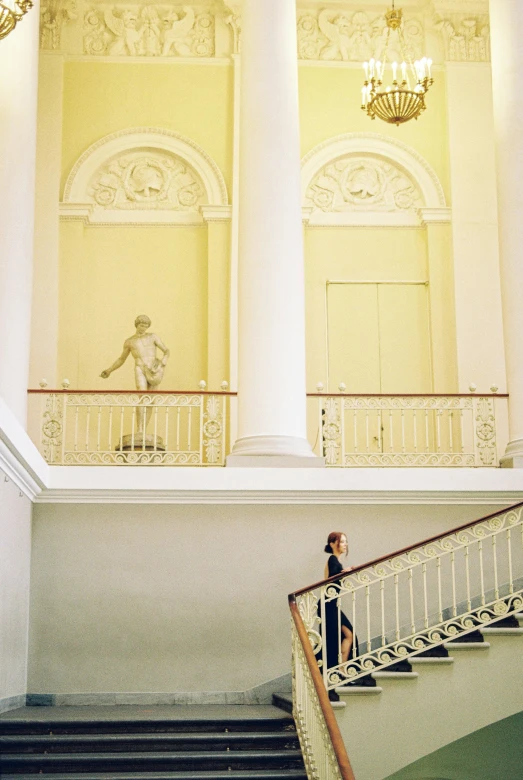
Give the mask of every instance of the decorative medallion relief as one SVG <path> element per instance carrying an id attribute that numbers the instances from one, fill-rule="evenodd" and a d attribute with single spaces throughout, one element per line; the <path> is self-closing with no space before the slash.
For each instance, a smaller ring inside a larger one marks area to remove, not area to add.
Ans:
<path id="1" fill-rule="evenodd" d="M 453 14 L 436 22 L 434 27 L 442 33 L 445 50 L 445 57 L 446 61 L 470 62 L 490 62 L 490 44 L 489 19 L 487 15 L 471 16 L 463 14 Z"/>
<path id="2" fill-rule="evenodd" d="M 130 5 L 122 8 L 106 5 L 97 5 L 89 8 L 84 15 L 84 53 L 92 55 L 165 57 L 213 57 L 215 49 L 215 18 L 209 11 L 187 6 L 175 9 L 162 5 Z"/>
<path id="3" fill-rule="evenodd" d="M 366 61 L 373 57 L 379 60 L 384 49 L 388 30 L 383 14 L 371 14 L 361 11 L 349 12 L 324 9 L 318 12 L 298 13 L 298 55 L 301 60 L 319 60 Z M 404 38 L 410 54 L 414 60 L 422 55 L 424 48 L 424 33 L 422 23 L 414 18 L 407 18 L 404 23 Z M 389 59 L 401 61 L 402 57 L 396 32 L 392 31 L 389 44 Z"/>
<path id="4" fill-rule="evenodd" d="M 197 212 L 201 204 L 205 203 L 205 191 L 198 176 L 185 162 L 171 154 L 150 150 L 138 150 L 124 154 L 106 164 L 103 168 L 98 170 L 92 180 L 88 193 L 95 203 L 102 208 L 119 209 L 166 209 L 190 212 Z"/>
<path id="5" fill-rule="evenodd" d="M 421 207 L 424 202 L 418 187 L 404 171 L 388 162 L 376 158 L 348 155 L 328 164 L 314 177 L 307 191 L 305 205 L 324 212 L 339 212 L 360 210 L 371 211 L 410 211 Z"/>

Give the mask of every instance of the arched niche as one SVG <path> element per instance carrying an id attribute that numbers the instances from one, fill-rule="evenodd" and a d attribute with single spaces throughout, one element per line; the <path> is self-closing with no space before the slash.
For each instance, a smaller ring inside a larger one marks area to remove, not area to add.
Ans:
<path id="1" fill-rule="evenodd" d="M 426 213 L 430 212 L 431 220 L 449 221 L 449 215 L 442 186 L 436 174 L 427 161 L 412 148 L 401 142 L 379 134 L 363 133 L 349 133 L 331 138 L 312 149 L 302 160 L 302 203 L 308 224 L 321 226 L 380 225 L 414 226 L 423 224 Z"/>
<path id="2" fill-rule="evenodd" d="M 200 224 L 209 212 L 215 212 L 226 218 L 229 212 L 227 188 L 219 167 L 205 151 L 191 140 L 175 132 L 163 129 L 142 127 L 123 130 L 104 137 L 89 147 L 76 162 L 67 178 L 60 210 L 62 217 L 82 217 L 89 222 L 107 224 Z"/>

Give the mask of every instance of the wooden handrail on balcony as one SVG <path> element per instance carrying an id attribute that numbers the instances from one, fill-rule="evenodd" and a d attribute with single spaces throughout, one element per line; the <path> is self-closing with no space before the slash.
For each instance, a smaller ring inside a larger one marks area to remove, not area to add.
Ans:
<path id="1" fill-rule="evenodd" d="M 307 397 L 366 398 L 444 398 L 509 398 L 509 393 L 450 393 L 396 393 L 350 393 L 334 391 L 332 392 L 326 392 L 306 393 Z"/>
<path id="2" fill-rule="evenodd" d="M 482 522 L 486 521 L 493 517 L 497 516 L 502 512 L 506 512 L 517 509 L 523 505 L 523 501 L 508 507 L 503 510 L 498 510 L 484 517 L 469 522 L 460 526 L 438 534 L 416 543 L 365 563 L 351 568 L 349 573 L 353 574 L 385 561 L 390 560 L 423 546 L 425 546 L 442 538 L 458 533 L 463 530 Z M 290 600 L 327 584 L 338 580 L 347 575 L 347 571 L 322 580 L 291 593 L 288 597 Z"/>
<path id="3" fill-rule="evenodd" d="M 326 725 L 343 780 L 355 780 L 355 778 L 340 730 L 325 687 L 304 625 L 293 594 L 289 594 L 289 605 L 291 613 L 306 659 Z"/>
<path id="4" fill-rule="evenodd" d="M 206 395 L 236 396 L 238 394 L 234 391 L 212 390 L 173 390 L 169 391 L 163 390 L 109 390 L 101 389 L 95 390 L 91 389 L 87 390 L 82 390 L 39 388 L 31 388 L 27 390 L 27 394 L 65 394 L 72 395 L 76 394 L 107 395 L 121 395 L 123 394 L 130 395 Z"/>

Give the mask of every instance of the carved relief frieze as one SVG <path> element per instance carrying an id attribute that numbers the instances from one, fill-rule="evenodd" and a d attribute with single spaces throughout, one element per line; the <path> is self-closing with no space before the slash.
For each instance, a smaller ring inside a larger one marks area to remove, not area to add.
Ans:
<path id="1" fill-rule="evenodd" d="M 361 10 L 353 11 L 323 9 L 319 11 L 298 12 L 298 57 L 303 60 L 348 61 L 358 61 L 362 62 L 371 58 L 380 59 L 385 48 L 387 29 L 383 13 L 369 13 Z M 424 43 L 424 29 L 420 20 L 412 17 L 405 19 L 403 32 L 409 55 L 414 59 L 423 55 Z M 403 60 L 397 33 L 391 30 L 389 44 L 389 60 Z"/>
<path id="2" fill-rule="evenodd" d="M 47 0 L 40 6 L 40 46 L 41 50 L 58 51 L 61 47 L 63 29 L 66 24 L 78 18 L 76 0 Z"/>
<path id="3" fill-rule="evenodd" d="M 324 212 L 341 212 L 361 210 L 370 211 L 411 211 L 423 206 L 423 198 L 417 185 L 404 171 L 389 162 L 368 156 L 348 155 L 329 163 L 318 172 L 308 187 L 305 205 Z"/>
<path id="4" fill-rule="evenodd" d="M 445 59 L 449 61 L 466 62 L 490 62 L 490 36 L 488 15 L 452 14 L 439 19 L 435 23 L 435 28 L 442 34 L 445 51 Z"/>
<path id="5" fill-rule="evenodd" d="M 105 164 L 93 177 L 88 193 L 96 205 L 105 209 L 125 209 L 129 210 L 144 209 L 166 209 L 190 212 L 197 212 L 201 204 L 205 203 L 205 191 L 198 176 L 185 162 L 171 154 L 152 150 L 136 150 L 122 155 Z"/>
<path id="6" fill-rule="evenodd" d="M 215 42 L 214 38 L 215 20 L 209 9 L 204 10 L 200 7 L 185 6 L 173 8 L 165 5 L 128 5 L 124 7 L 97 4 L 88 8 L 84 17 L 84 53 L 91 55 L 165 57 L 213 57 L 215 50 Z"/>

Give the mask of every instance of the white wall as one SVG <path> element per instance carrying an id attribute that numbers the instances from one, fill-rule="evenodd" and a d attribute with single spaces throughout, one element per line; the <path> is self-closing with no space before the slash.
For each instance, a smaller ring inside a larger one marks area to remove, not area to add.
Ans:
<path id="1" fill-rule="evenodd" d="M 20 495 L 20 491 L 12 481 L 5 481 L 4 474 L 0 470 L 0 712 L 5 709 L 22 704 L 24 700 L 14 701 L 17 697 L 25 697 L 26 690 L 29 605 L 29 586 L 31 531 L 31 504 L 28 498 Z"/>
<path id="2" fill-rule="evenodd" d="M 243 691 L 290 671 L 290 623 L 286 597 L 289 592 L 322 579 L 325 560 L 323 549 L 329 531 L 344 530 L 349 536 L 353 566 L 496 510 L 495 506 L 326 506 L 94 505 L 36 504 L 34 514 L 30 652 L 28 690 L 33 693 L 228 691 Z"/>

